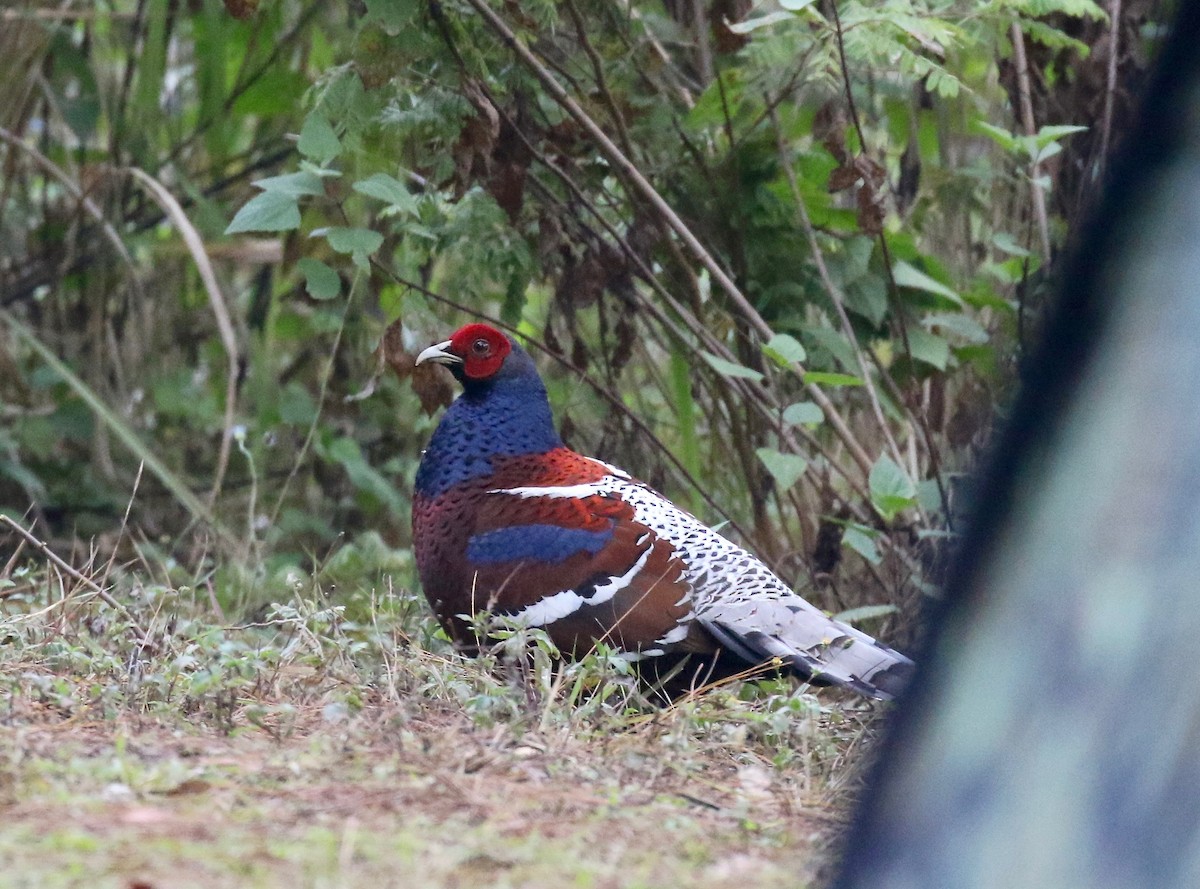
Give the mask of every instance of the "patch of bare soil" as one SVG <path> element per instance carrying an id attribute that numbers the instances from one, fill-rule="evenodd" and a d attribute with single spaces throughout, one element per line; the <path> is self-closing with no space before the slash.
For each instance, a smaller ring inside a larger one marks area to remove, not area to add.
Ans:
<path id="1" fill-rule="evenodd" d="M 463 713 L 434 711 L 417 718 L 392 705 L 378 703 L 348 718 L 319 710 L 297 712 L 285 727 L 244 728 L 227 735 L 183 721 L 127 717 L 109 721 L 60 720 L 53 712 L 25 712 L 0 729 L 5 755 L 0 780 L 0 886 L 356 885 L 437 886 L 713 886 L 781 879 L 789 886 L 819 881 L 842 823 L 842 813 L 813 790 L 803 771 L 781 772 L 746 749 L 688 747 L 667 717 L 661 727 L 584 739 L 563 728 L 521 732 L 508 726 L 476 727 Z"/>

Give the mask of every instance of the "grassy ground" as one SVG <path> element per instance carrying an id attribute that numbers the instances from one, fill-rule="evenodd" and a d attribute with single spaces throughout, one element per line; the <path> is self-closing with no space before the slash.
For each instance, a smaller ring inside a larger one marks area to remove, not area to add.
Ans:
<path id="1" fill-rule="evenodd" d="M 220 588 L 150 579 L 161 572 L 94 572 L 108 602 L 86 581 L 31 561 L 0 579 L 0 751 L 0 886 L 214 886 L 627 887 L 821 884 L 827 873 L 870 739 L 870 706 L 823 691 L 820 699 L 784 681 L 733 684 L 663 711 L 644 706 L 617 663 L 601 654 L 575 665 L 557 665 L 537 637 L 525 669 L 505 668 L 499 654 L 466 660 L 444 646 L 420 602 L 371 571 L 331 587 L 302 579 L 243 624 L 229 621 Z"/>

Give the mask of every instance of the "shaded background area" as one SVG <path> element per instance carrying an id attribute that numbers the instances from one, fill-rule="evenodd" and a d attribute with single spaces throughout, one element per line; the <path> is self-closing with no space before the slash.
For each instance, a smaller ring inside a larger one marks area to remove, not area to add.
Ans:
<path id="1" fill-rule="evenodd" d="M 1200 269 L 1200 58 L 1193 36 L 1200 30 L 1200 5 L 1184 7 L 1140 114 L 1136 140 L 1130 140 L 1064 274 L 1062 292 L 992 462 L 978 512 L 950 581 L 918 679 L 897 718 L 870 791 L 863 798 L 839 886 L 1193 886 L 1200 878 L 1200 823 L 1195 805 L 1200 776 L 1194 753 L 1200 740 L 1199 675 L 1191 655 L 1200 623 L 1196 585 L 1200 524 L 1200 407 L 1194 383 L 1199 368 L 1200 296 L 1195 285 Z"/>

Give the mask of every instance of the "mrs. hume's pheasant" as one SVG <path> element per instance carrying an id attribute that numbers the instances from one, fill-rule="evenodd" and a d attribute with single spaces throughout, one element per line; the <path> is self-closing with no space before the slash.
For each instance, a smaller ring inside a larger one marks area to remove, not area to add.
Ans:
<path id="1" fill-rule="evenodd" d="M 912 661 L 858 630 L 830 618 L 796 594 L 761 561 L 619 469 L 566 448 L 555 430 L 546 391 L 529 355 L 505 334 L 485 324 L 470 324 L 419 354 L 416 363 L 444 363 L 465 389 L 438 425 L 416 475 L 413 521 L 416 561 L 426 596 L 451 637 L 466 648 L 475 644 L 465 618 L 486 611 L 510 617 L 522 625 L 542 628 L 562 651 L 579 656 L 601 640 L 661 675 L 688 656 L 689 675 L 699 682 L 774 660 L 819 684 L 837 684 L 876 699 L 891 699 L 912 671 Z"/>

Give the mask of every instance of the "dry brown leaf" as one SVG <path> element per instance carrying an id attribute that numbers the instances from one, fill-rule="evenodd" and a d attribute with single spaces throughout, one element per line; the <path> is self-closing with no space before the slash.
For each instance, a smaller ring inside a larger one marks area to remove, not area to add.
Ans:
<path id="1" fill-rule="evenodd" d="M 457 390 L 452 375 L 443 367 L 434 363 L 413 367 L 411 384 L 414 392 L 419 398 L 423 411 L 430 416 L 439 409 L 450 405 L 454 400 Z"/>
<path id="2" fill-rule="evenodd" d="M 830 175 L 827 188 L 830 193 L 836 193 L 852 187 L 858 182 L 860 175 L 855 165 L 851 164 L 844 164 L 833 170 Z"/>
<path id="3" fill-rule="evenodd" d="M 232 17 L 240 20 L 244 20 L 250 18 L 257 12 L 259 5 L 259 0 L 224 0 L 224 4 L 227 11 Z"/>

